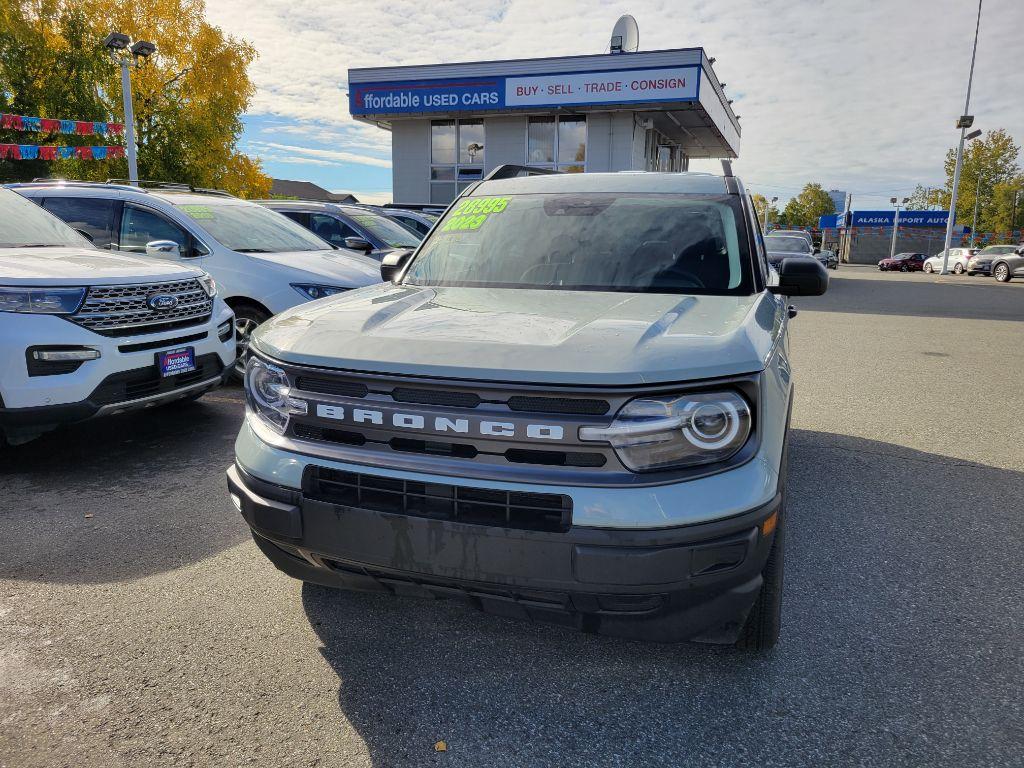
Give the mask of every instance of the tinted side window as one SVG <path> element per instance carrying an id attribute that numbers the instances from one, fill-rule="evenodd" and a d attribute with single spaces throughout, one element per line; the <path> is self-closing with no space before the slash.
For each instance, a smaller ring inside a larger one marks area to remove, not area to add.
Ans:
<path id="1" fill-rule="evenodd" d="M 306 228 L 310 230 L 310 218 L 308 213 L 297 211 L 279 211 L 279 212 Z"/>
<path id="2" fill-rule="evenodd" d="M 113 228 L 116 204 L 115 200 L 92 198 L 52 197 L 44 200 L 43 207 L 63 220 L 72 227 L 86 232 L 92 237 L 95 247 L 108 248 L 115 240 Z"/>
<path id="3" fill-rule="evenodd" d="M 344 246 L 344 237 L 363 237 L 347 224 L 331 216 L 322 214 L 311 214 L 311 228 L 314 233 L 325 240 L 339 246 Z"/>
<path id="4" fill-rule="evenodd" d="M 171 240 L 178 243 L 184 253 L 188 243 L 188 236 L 184 230 L 156 213 L 147 210 L 126 205 L 123 212 L 120 231 L 120 246 L 122 250 L 145 253 L 146 243 L 156 240 Z"/>

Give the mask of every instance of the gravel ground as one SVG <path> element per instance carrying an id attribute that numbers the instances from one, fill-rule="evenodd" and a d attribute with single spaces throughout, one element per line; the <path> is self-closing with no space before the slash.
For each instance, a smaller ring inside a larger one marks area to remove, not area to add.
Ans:
<path id="1" fill-rule="evenodd" d="M 225 495 L 223 476 L 243 408 L 238 389 L 223 389 L 196 404 L 90 423 L 42 438 L 0 459 L 0 766 L 561 766 L 823 766 L 1024 765 L 1022 629 L 1024 450 L 1019 421 L 1024 413 L 1024 281 L 1003 285 L 984 277 L 937 278 L 844 267 L 824 298 L 800 300 L 792 336 L 797 395 L 792 438 L 784 630 L 779 648 L 762 658 L 716 647 L 645 645 L 486 616 L 455 605 L 306 588 L 277 572 L 258 552 Z"/>

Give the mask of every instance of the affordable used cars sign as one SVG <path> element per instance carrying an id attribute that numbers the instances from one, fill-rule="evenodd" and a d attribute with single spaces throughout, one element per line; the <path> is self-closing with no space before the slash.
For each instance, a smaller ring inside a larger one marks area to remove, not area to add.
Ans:
<path id="1" fill-rule="evenodd" d="M 693 101 L 698 98 L 700 70 L 695 67 L 684 67 L 506 77 L 469 78 L 399 82 L 353 83 L 349 93 L 350 113 L 356 115 L 444 112 L 475 112 L 534 106 L 593 105 L 647 102 Z"/>

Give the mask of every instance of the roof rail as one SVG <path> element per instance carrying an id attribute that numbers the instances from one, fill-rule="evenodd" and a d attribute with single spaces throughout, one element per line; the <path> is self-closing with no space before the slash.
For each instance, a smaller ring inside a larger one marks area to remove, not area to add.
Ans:
<path id="1" fill-rule="evenodd" d="M 127 189 L 138 190 L 138 188 L 130 185 L 97 181 L 70 180 L 61 178 L 37 178 L 29 182 L 14 182 L 3 185 L 9 187 L 20 187 L 38 185 L 59 185 L 73 187 L 84 187 L 109 186 L 121 189 Z"/>
<path id="2" fill-rule="evenodd" d="M 126 184 L 143 191 L 146 189 L 171 190 L 234 197 L 230 193 L 224 190 L 209 188 L 195 187 L 186 183 L 144 179 L 141 179 L 134 183 L 127 179 L 117 179 L 111 178 L 105 183 L 112 184 Z"/>
<path id="3" fill-rule="evenodd" d="M 503 164 L 495 168 L 483 178 L 483 181 L 513 178 L 535 175 L 542 175 L 559 174 L 563 172 L 548 168 L 530 166 L 526 165 L 508 164 Z"/>
<path id="4" fill-rule="evenodd" d="M 446 206 L 442 204 L 418 203 L 403 204 L 393 203 L 386 203 L 379 207 L 386 209 L 393 209 L 440 213 L 444 211 Z"/>

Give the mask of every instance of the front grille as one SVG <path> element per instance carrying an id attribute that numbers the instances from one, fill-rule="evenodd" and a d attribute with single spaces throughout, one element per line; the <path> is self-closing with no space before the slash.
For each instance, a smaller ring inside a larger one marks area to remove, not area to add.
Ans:
<path id="1" fill-rule="evenodd" d="M 605 415 L 611 406 L 607 401 L 599 399 L 571 398 L 533 396 L 513 396 L 508 401 L 508 407 L 514 411 L 541 412 L 586 415 Z"/>
<path id="2" fill-rule="evenodd" d="M 296 388 L 303 391 L 349 397 L 365 397 L 369 390 L 364 384 L 353 383 L 327 378 L 323 378 L 300 375 L 296 380 Z"/>
<path id="3" fill-rule="evenodd" d="M 361 509 L 462 523 L 541 531 L 565 532 L 571 524 L 572 504 L 570 496 L 467 487 L 436 483 L 431 483 L 336 470 L 324 467 L 307 466 L 303 478 L 303 492 L 306 497 L 318 501 Z"/>
<path id="4" fill-rule="evenodd" d="M 110 405 L 166 393 L 193 384 L 211 379 L 221 374 L 223 367 L 217 354 L 211 353 L 196 358 L 196 371 L 165 377 L 161 376 L 158 368 L 154 365 L 113 374 L 105 379 L 88 398 L 96 405 Z"/>
<path id="5" fill-rule="evenodd" d="M 69 317 L 71 321 L 101 335 L 114 337 L 165 331 L 201 323 L 212 315 L 213 298 L 209 297 L 197 279 L 179 281 L 111 286 L 94 286 L 89 288 L 85 300 L 79 310 Z M 178 300 L 175 307 L 163 310 L 151 309 L 146 300 L 155 294 L 174 296 Z"/>

